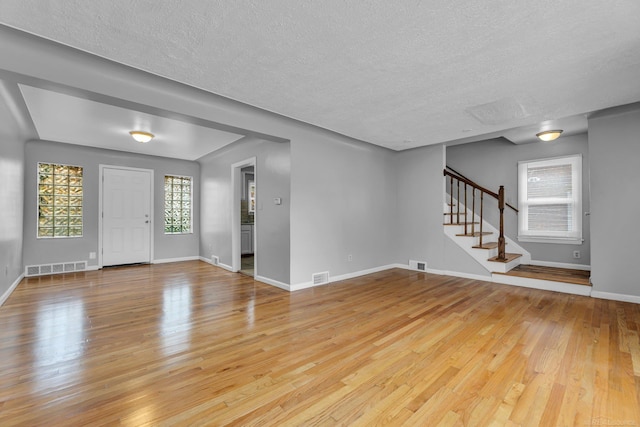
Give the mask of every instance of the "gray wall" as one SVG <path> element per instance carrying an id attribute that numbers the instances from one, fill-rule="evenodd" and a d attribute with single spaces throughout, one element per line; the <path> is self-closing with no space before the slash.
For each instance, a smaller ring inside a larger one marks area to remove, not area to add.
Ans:
<path id="1" fill-rule="evenodd" d="M 141 168 L 154 170 L 154 213 L 153 222 L 154 244 L 154 260 L 163 260 L 198 256 L 199 230 L 199 177 L 200 173 L 198 163 L 194 162 L 120 152 L 45 141 L 29 141 L 25 147 L 25 204 L 24 237 L 24 264 L 28 265 L 69 261 L 87 260 L 89 265 L 97 265 L 97 258 L 89 261 L 89 253 L 98 251 L 99 164 Z M 84 234 L 82 238 L 57 239 L 37 239 L 37 162 L 48 162 L 82 166 L 84 170 L 83 209 Z M 193 233 L 181 235 L 164 235 L 164 178 L 165 174 L 192 176 L 194 180 Z"/>
<path id="2" fill-rule="evenodd" d="M 394 239 L 391 229 L 395 207 L 386 201 L 395 187 L 390 166 L 392 155 L 390 151 L 354 140 L 341 135 L 255 108 L 194 88 L 77 51 L 39 38 L 0 28 L 0 54 L 3 58 L 3 67 L 10 72 L 29 77 L 25 82 L 63 91 L 69 87 L 89 91 L 94 98 L 106 97 L 110 100 L 119 99 L 118 104 L 134 103 L 141 111 L 153 114 L 158 108 L 198 119 L 216 122 L 246 130 L 262 139 L 290 141 L 291 164 L 290 231 L 290 284 L 309 283 L 312 273 L 329 270 L 332 276 L 346 274 L 388 264 Z M 203 256 L 211 256 L 206 242 L 202 248 Z M 345 184 L 344 178 L 354 177 L 353 186 Z M 346 262 L 347 253 L 353 254 L 353 262 Z M 47 63 L 47 68 L 33 65 Z M 284 274 L 272 279 L 286 278 Z"/>
<path id="3" fill-rule="evenodd" d="M 640 212 L 640 175 L 638 174 L 640 162 L 640 107 L 632 111 L 617 113 L 615 109 L 612 113 L 600 114 L 589 119 L 589 142 L 591 177 L 591 225 L 592 247 L 591 279 L 594 291 L 615 293 L 640 296 L 640 281 L 637 274 L 638 236 L 638 216 Z"/>
<path id="4" fill-rule="evenodd" d="M 396 229 L 396 246 L 393 256 L 396 263 L 408 264 L 409 260 L 426 261 L 429 269 L 445 269 L 444 239 L 446 238 L 443 231 L 443 179 L 442 172 L 444 165 L 444 149 L 442 145 L 418 148 L 401 152 L 395 154 L 394 165 L 396 180 L 396 211 L 394 222 Z"/>
<path id="5" fill-rule="evenodd" d="M 586 133 L 572 136 L 564 136 L 551 143 L 540 142 L 518 145 L 502 139 L 498 139 L 447 147 L 446 160 L 448 165 L 477 183 L 496 192 L 500 185 L 505 185 L 505 200 L 517 208 L 518 188 L 517 167 L 518 161 L 548 158 L 574 154 L 583 154 L 583 212 L 590 212 L 589 181 L 589 146 Z M 590 217 L 583 214 L 582 223 L 584 241 L 582 245 L 554 244 L 517 242 L 531 254 L 533 260 L 589 265 L 591 261 L 591 244 Z M 518 229 L 517 214 L 507 207 L 505 213 L 505 234 L 516 242 Z M 496 199 L 486 198 L 485 206 L 486 219 L 495 226 L 500 225 Z M 576 249 L 581 252 L 581 259 L 573 259 L 573 253 Z"/>
<path id="6" fill-rule="evenodd" d="M 291 143 L 291 199 L 291 284 L 296 285 L 310 282 L 313 273 L 329 271 L 331 277 L 339 276 L 390 264 L 395 238 L 395 181 L 393 169 L 393 152 L 383 148 L 342 137 L 334 134 L 306 129 L 299 129 Z"/>
<path id="7" fill-rule="evenodd" d="M 11 111 L 0 95 L 0 198 L 2 205 L 0 212 L 0 299 L 23 272 L 22 254 L 23 250 L 23 238 L 22 234 L 23 224 L 24 158 L 24 148 L 20 130 Z"/>
<path id="8" fill-rule="evenodd" d="M 74 50 L 39 38 L 0 28 L 0 55 L 3 59 L 3 68 L 12 73 L 29 76 L 28 83 L 37 86 L 39 82 L 48 88 L 63 90 L 69 87 L 89 91 L 94 98 L 106 97 L 110 100 L 119 99 L 119 104 L 134 103 L 141 111 L 153 114 L 159 109 L 199 119 L 225 124 L 222 128 L 237 127 L 263 139 L 291 141 L 290 256 L 290 284 L 308 283 L 313 272 L 329 270 L 332 276 L 340 275 L 388 264 L 390 257 L 390 248 L 395 242 L 390 228 L 395 207 L 387 202 L 388 196 L 395 188 L 390 167 L 392 155 L 390 151 L 354 140 L 325 130 L 252 107 L 191 87 Z M 343 178 L 355 177 L 354 185 L 345 185 Z M 206 242 L 202 256 L 210 256 Z M 345 256 L 351 252 L 354 260 L 348 263 Z M 36 66 L 45 62 L 47 67 Z"/>
<path id="9" fill-rule="evenodd" d="M 255 170 L 257 206 L 255 228 L 257 244 L 256 267 L 259 276 L 289 284 L 290 275 L 290 208 L 291 204 L 290 189 L 290 143 L 271 142 L 253 138 L 246 138 L 208 155 L 198 160 L 201 166 L 201 228 L 200 255 L 208 259 L 213 255 L 218 256 L 221 263 L 231 266 L 232 260 L 232 233 L 231 203 L 232 199 L 231 176 L 231 165 L 255 156 L 257 161 Z M 282 205 L 275 205 L 272 200 L 279 196 L 282 200 Z"/>

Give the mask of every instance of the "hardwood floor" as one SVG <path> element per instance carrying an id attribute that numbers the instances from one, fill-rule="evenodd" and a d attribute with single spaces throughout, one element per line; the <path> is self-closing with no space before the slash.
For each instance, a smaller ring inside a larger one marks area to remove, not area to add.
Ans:
<path id="1" fill-rule="evenodd" d="M 504 274 L 514 276 L 525 277 L 560 282 L 590 286 L 590 271 L 562 268 L 527 265 L 521 264 L 506 273 L 496 273 L 499 274 Z"/>
<path id="2" fill-rule="evenodd" d="M 254 275 L 254 267 L 255 259 L 254 255 L 242 255 L 241 260 L 240 274 L 241 273 L 253 277 Z"/>
<path id="3" fill-rule="evenodd" d="M 132 267 L 28 279 L 22 282 L 0 310 L 0 425 L 51 426 L 122 425 L 354 425 L 485 426 L 640 425 L 640 305 L 610 301 L 396 269 L 325 286 L 290 293 L 197 261 Z"/>

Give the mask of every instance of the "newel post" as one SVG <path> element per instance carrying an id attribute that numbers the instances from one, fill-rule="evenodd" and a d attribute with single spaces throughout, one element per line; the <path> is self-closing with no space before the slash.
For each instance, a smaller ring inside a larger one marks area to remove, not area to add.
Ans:
<path id="1" fill-rule="evenodd" d="M 505 204 L 504 195 L 504 186 L 500 186 L 498 196 L 498 205 L 500 213 L 500 225 L 498 243 L 498 259 L 503 261 L 506 257 L 505 247 L 504 226 L 504 208 Z"/>

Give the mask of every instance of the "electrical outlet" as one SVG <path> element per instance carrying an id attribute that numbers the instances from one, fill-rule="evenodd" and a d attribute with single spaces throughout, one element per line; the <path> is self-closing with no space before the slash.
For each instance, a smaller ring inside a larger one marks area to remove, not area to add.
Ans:
<path id="1" fill-rule="evenodd" d="M 90 252 L 89 255 L 89 259 L 95 259 L 96 257 L 96 252 Z"/>
<path id="2" fill-rule="evenodd" d="M 573 258 L 575 259 L 579 259 L 581 256 L 580 251 L 576 250 L 577 251 L 573 251 Z"/>

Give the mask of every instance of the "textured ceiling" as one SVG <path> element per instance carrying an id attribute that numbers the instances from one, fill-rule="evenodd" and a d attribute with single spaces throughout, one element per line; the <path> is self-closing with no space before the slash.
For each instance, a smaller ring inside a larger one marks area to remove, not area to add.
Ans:
<path id="1" fill-rule="evenodd" d="M 382 146 L 401 149 L 477 136 L 640 101 L 640 0 L 595 1 L 591 0 L 551 0 L 417 1 L 249 1 L 197 1 L 113 0 L 104 2 L 80 0 L 3 0 L 0 4 L 1 23 L 224 96 Z"/>

